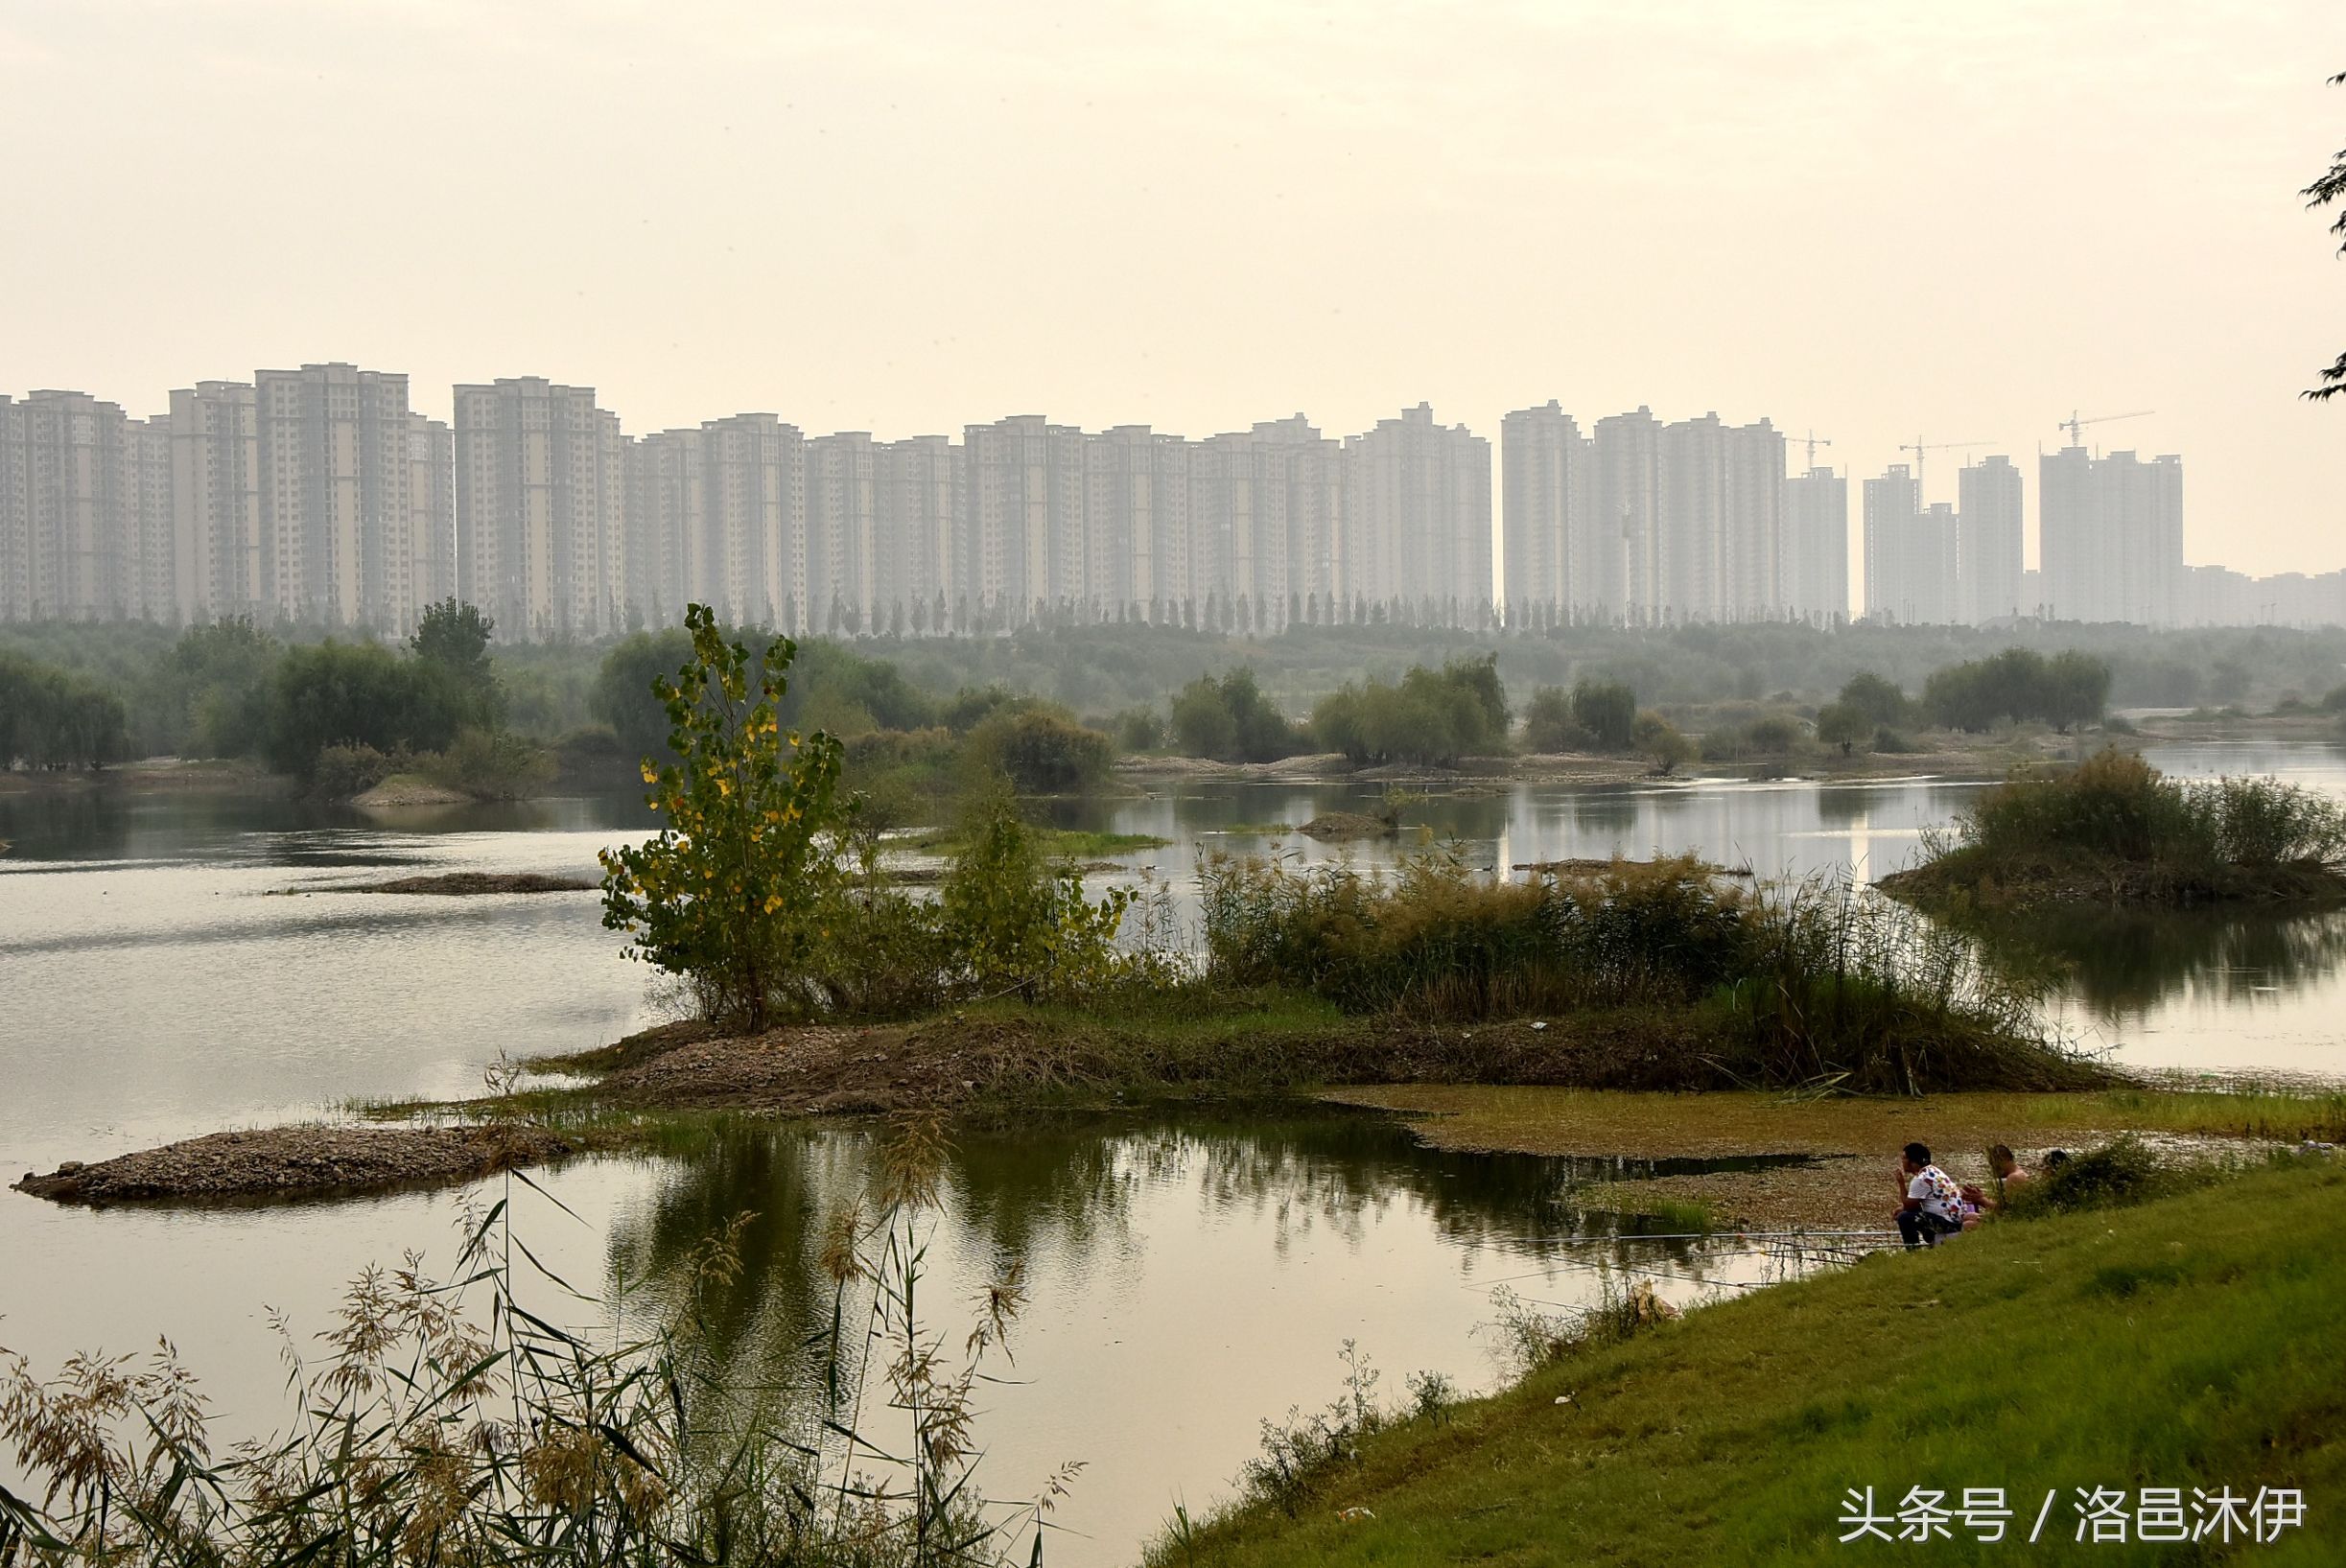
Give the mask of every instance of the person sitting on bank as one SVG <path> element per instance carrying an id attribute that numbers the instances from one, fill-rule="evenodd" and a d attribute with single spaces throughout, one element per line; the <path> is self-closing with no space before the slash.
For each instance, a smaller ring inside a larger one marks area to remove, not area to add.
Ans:
<path id="1" fill-rule="evenodd" d="M 1962 1226 L 1962 1201 L 1959 1185 L 1934 1163 L 1929 1146 L 1913 1141 L 1905 1146 L 1901 1165 L 1904 1197 L 1894 1219 L 1904 1243 L 1910 1249 L 1935 1245 L 1943 1237 L 1960 1232 Z"/>
<path id="2" fill-rule="evenodd" d="M 1997 1184 L 1997 1196 L 1989 1207 L 2001 1208 L 2011 1188 L 2025 1185 L 2033 1180 L 2032 1174 L 2019 1163 L 2013 1151 L 2008 1145 L 1998 1143 L 1991 1146 L 1989 1153 L 1990 1169 Z"/>
<path id="3" fill-rule="evenodd" d="M 1973 1229 L 1983 1218 L 2002 1210 L 2012 1188 L 2027 1184 L 2031 1179 L 2030 1173 L 2020 1165 L 2012 1149 L 2005 1143 L 1996 1143 L 1988 1150 L 1988 1160 L 1993 1182 L 1992 1190 L 1967 1183 L 1959 1187 L 1964 1208 L 1963 1229 Z"/>

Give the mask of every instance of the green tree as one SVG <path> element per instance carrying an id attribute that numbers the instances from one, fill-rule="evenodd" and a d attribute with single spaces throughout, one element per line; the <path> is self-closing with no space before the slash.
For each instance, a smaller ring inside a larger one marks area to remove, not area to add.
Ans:
<path id="1" fill-rule="evenodd" d="M 1571 702 L 1574 720 L 1604 751 L 1618 752 L 1630 750 L 1634 743 L 1633 730 L 1637 714 L 1635 692 L 1627 683 L 1584 678 L 1574 685 Z"/>
<path id="2" fill-rule="evenodd" d="M 1665 775 L 1672 773 L 1695 755 L 1693 743 L 1669 721 L 1652 711 L 1643 711 L 1636 715 L 1633 726 L 1633 743 L 1636 750 L 1653 763 L 1654 772 Z"/>
<path id="3" fill-rule="evenodd" d="M 201 757 L 259 756 L 267 745 L 272 678 L 283 649 L 247 618 L 235 618 L 187 628 L 160 660 L 151 689 L 156 740 L 180 754 Z"/>
<path id="4" fill-rule="evenodd" d="M 1231 761 L 1269 761 L 1296 754 L 1303 738 L 1260 690 L 1254 669 L 1241 666 L 1217 678 L 1204 675 L 1185 686 L 1173 701 L 1169 714 L 1172 732 L 1184 755 Z"/>
<path id="5" fill-rule="evenodd" d="M 1546 686 L 1536 689 L 1525 705 L 1523 741 L 1527 750 L 1535 754 L 1554 754 L 1578 750 L 1593 741 L 1575 716 L 1570 692 L 1560 687 Z"/>
<path id="6" fill-rule="evenodd" d="M 1816 723 L 1817 736 L 1822 743 L 1839 747 L 1843 755 L 1849 755 L 1856 746 L 1866 743 L 1881 726 L 1858 706 L 1844 700 L 1828 704 L 1818 712 Z"/>
<path id="7" fill-rule="evenodd" d="M 1080 724 L 1063 711 L 1044 704 L 997 711 L 971 732 L 964 745 L 968 762 L 981 772 L 1003 775 L 1017 790 L 1031 795 L 1074 794 L 1095 791 L 1107 783 L 1114 761 L 1114 747 L 1108 737 Z"/>
<path id="8" fill-rule="evenodd" d="M 1912 705 L 1904 690 L 1893 682 L 1872 671 L 1863 671 L 1847 680 L 1839 693 L 1838 701 L 1866 720 L 1868 730 L 1879 727 L 1895 728 L 1910 722 Z"/>
<path id="9" fill-rule="evenodd" d="M 602 851 L 604 925 L 629 935 L 627 954 L 689 980 L 707 1018 L 754 1032 L 764 1028 L 777 1003 L 818 971 L 827 912 L 844 878 L 824 839 L 846 816 L 836 790 L 841 745 L 828 735 L 785 733 L 776 715 L 796 649 L 788 639 L 773 639 L 755 667 L 744 645 L 725 641 L 709 607 L 692 604 L 686 618 L 692 657 L 658 690 L 669 721 L 669 761 L 643 764 L 648 804 L 665 818 L 661 831 L 643 845 Z"/>
<path id="10" fill-rule="evenodd" d="M 22 765 L 38 768 L 84 767 L 94 770 L 129 756 L 126 705 L 113 693 L 52 665 L 0 649 L 0 770 Z"/>
<path id="11" fill-rule="evenodd" d="M 325 747 L 366 746 L 383 753 L 443 750 L 471 718 L 474 699 L 452 671 L 433 662 L 401 658 L 377 644 L 340 644 L 332 641 L 288 651 L 275 668 L 270 693 L 266 754 L 274 768 L 308 777 Z"/>
<path id="12" fill-rule="evenodd" d="M 592 714 L 614 730 L 624 754 L 642 757 L 656 753 L 666 744 L 669 724 L 659 690 L 668 674 L 693 656 L 692 637 L 682 628 L 673 627 L 655 632 L 635 632 L 618 642 L 602 657 L 589 701 Z"/>
<path id="13" fill-rule="evenodd" d="M 452 597 L 426 608 L 408 643 L 418 663 L 444 674 L 452 689 L 463 696 L 466 723 L 489 731 L 503 725 L 505 712 L 504 694 L 488 651 L 495 623 L 475 606 Z"/>
<path id="14" fill-rule="evenodd" d="M 1005 781 L 997 778 L 977 791 L 966 816 L 966 843 L 939 889 L 938 912 L 967 983 L 979 997 L 1014 995 L 1027 1000 L 1084 994 L 1113 976 L 1119 962 L 1114 940 L 1135 894 L 1130 889 L 1112 889 L 1095 904 L 1085 898 L 1080 868 L 1051 866 L 1036 846 Z"/>

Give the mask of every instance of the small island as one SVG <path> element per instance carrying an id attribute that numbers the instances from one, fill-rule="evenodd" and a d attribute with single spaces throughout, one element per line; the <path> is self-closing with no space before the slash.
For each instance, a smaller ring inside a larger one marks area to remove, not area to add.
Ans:
<path id="1" fill-rule="evenodd" d="M 2020 911 L 2056 905 L 2150 905 L 2180 908 L 2232 903 L 2317 905 L 2346 901 L 2346 807 L 2304 787 L 2261 778 L 2181 781 L 2167 777 L 2137 755 L 2105 750 L 2071 770 L 2020 772 L 1982 795 L 1945 834 L 1928 840 L 1923 863 L 1881 879 L 1881 891 L 1936 915 Z"/>

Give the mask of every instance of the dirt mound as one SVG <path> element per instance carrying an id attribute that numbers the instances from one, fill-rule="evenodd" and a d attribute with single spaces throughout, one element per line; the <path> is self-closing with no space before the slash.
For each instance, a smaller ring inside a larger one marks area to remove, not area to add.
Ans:
<path id="1" fill-rule="evenodd" d="M 28 1172 L 14 1189 L 54 1201 L 101 1205 L 131 1201 L 301 1197 L 459 1181 L 568 1154 L 576 1148 L 570 1140 L 539 1129 L 502 1124 L 457 1128 L 380 1128 L 296 1126 L 214 1134 L 90 1164 L 68 1160 L 48 1176 Z"/>
<path id="2" fill-rule="evenodd" d="M 498 873 L 461 872 L 411 877 L 333 890 L 368 893 L 457 896 L 519 893 L 528 894 L 598 890 L 600 884 L 591 879 L 533 873 Z"/>
<path id="3" fill-rule="evenodd" d="M 954 1109 L 992 1096 L 1018 1100 L 1044 1091 L 1107 1099 L 1125 1091 L 1190 1090 L 1213 1096 L 1276 1094 L 1330 1084 L 1397 1082 L 1538 1083 L 1612 1088 L 1715 1088 L 1728 1085 L 1669 1029 L 1640 1018 L 1590 1019 L 1572 1029 L 1522 1022 L 1458 1028 L 1376 1020 L 1280 1030 L 1236 1016 L 1222 1026 L 1164 1035 L 1052 1021 L 972 1018 L 872 1028 L 787 1027 L 753 1037 L 693 1038 L 646 1055 L 653 1041 L 628 1042 L 628 1063 L 603 1079 L 602 1092 L 620 1103 L 670 1109 L 726 1109 L 785 1114 L 856 1113 Z"/>
<path id="4" fill-rule="evenodd" d="M 1302 825 L 1298 831 L 1321 840 L 1336 840 L 1396 836 L 1399 831 L 1398 820 L 1348 812 L 1337 811 L 1323 814 Z"/>
<path id="5" fill-rule="evenodd" d="M 462 791 L 450 788 L 414 774 L 395 774 L 351 799 L 351 805 L 363 807 L 397 807 L 474 804 L 475 797 Z"/>

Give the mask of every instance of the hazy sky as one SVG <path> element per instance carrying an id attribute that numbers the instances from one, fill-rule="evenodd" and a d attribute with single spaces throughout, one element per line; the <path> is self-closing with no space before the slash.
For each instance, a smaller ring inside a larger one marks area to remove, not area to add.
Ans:
<path id="1" fill-rule="evenodd" d="M 1197 436 L 1301 410 L 1337 435 L 1422 398 L 1494 438 L 1504 410 L 1555 396 L 1585 420 L 1644 402 L 1668 418 L 1716 411 L 1832 436 L 1826 459 L 1862 477 L 1900 458 L 1897 442 L 1987 439 L 2033 471 L 2068 411 L 2158 413 L 2088 433 L 2089 442 L 2186 455 L 2188 556 L 2261 571 L 2346 567 L 2346 410 L 2295 395 L 2346 343 L 2346 268 L 2296 195 L 2346 139 L 2346 7 L 2334 0 L 1863 3 L 1129 3 L 1125 0 L 683 4 L 478 0 L 0 0 L 0 389 L 74 386 L 152 412 L 170 386 L 331 358 L 411 374 L 417 407 L 445 415 L 450 383 L 529 373 L 596 386 L 632 432 L 761 409 L 807 428 L 906 435 L 1027 410 L 1090 427 L 1138 420 Z M 1954 500 L 1957 453 L 1929 465 L 1930 498 Z"/>

